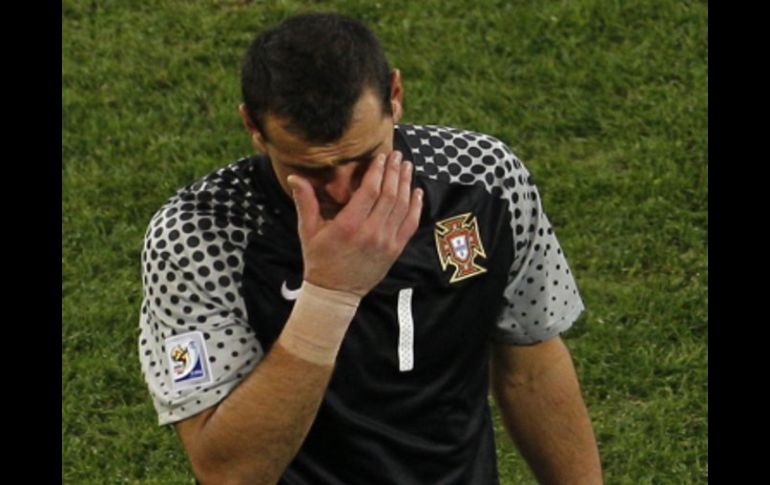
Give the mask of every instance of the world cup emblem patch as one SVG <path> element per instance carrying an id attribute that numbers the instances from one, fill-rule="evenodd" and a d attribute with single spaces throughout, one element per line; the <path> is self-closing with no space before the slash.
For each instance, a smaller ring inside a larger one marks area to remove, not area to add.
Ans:
<path id="1" fill-rule="evenodd" d="M 465 213 L 436 223 L 435 238 L 439 258 L 443 271 L 450 265 L 454 266 L 454 272 L 450 279 L 451 284 L 486 272 L 487 270 L 475 262 L 476 257 L 480 256 L 486 259 L 486 256 L 478 230 L 476 218 L 470 213 Z"/>
<path id="2" fill-rule="evenodd" d="M 174 389 L 179 389 L 211 383 L 211 372 L 209 368 L 206 349 L 202 332 L 192 332 L 170 337 L 165 340 L 166 351 Z"/>

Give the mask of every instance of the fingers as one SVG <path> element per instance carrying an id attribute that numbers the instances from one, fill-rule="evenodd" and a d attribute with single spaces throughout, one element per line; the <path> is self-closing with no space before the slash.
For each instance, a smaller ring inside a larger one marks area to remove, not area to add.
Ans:
<path id="1" fill-rule="evenodd" d="M 355 192 L 348 203 L 343 209 L 338 216 L 349 220 L 355 224 L 359 224 L 366 220 L 379 197 L 381 192 L 386 158 L 384 154 L 376 155 L 374 160 L 370 165 L 365 173 L 360 186 Z"/>
<path id="2" fill-rule="evenodd" d="M 402 154 L 398 151 L 394 151 L 389 155 L 383 178 L 382 186 L 380 194 L 373 208 L 370 216 L 374 223 L 378 225 L 387 221 L 399 199 L 400 191 L 402 167 L 409 165 L 408 161 L 402 164 Z"/>
<path id="3" fill-rule="evenodd" d="M 417 188 L 412 192 L 408 212 L 400 226 L 396 235 L 396 240 L 399 245 L 404 246 L 414 234 L 419 225 L 420 216 L 422 211 L 423 203 L 423 191 L 421 188 Z"/>
<path id="4" fill-rule="evenodd" d="M 369 164 L 357 189 L 339 213 L 331 220 L 322 219 L 319 209 L 319 202 L 309 181 L 295 175 L 290 176 L 288 180 L 293 193 L 299 218 L 299 230 L 303 248 L 304 274 L 305 279 L 326 288 L 348 291 L 360 295 L 366 294 L 383 279 L 416 231 L 418 227 L 423 204 L 421 188 L 411 189 L 415 170 L 410 162 L 401 160 L 402 154 L 394 152 L 387 156 L 380 154 Z"/>
<path id="5" fill-rule="evenodd" d="M 405 161 L 401 163 L 398 184 L 398 188 L 396 198 L 387 221 L 388 226 L 398 229 L 402 223 L 406 215 L 410 205 L 410 200 L 412 191 L 411 186 L 413 170 L 413 164 L 409 161 Z"/>
<path id="6" fill-rule="evenodd" d="M 403 155 L 397 150 L 387 156 L 380 154 L 367 170 L 360 186 L 344 209 L 339 214 L 336 220 L 358 233 L 377 241 L 385 247 L 397 248 L 399 253 L 417 229 L 422 208 L 422 189 L 412 190 L 411 185 L 414 169 L 411 161 L 402 161 Z"/>
<path id="7" fill-rule="evenodd" d="M 299 235 L 302 241 L 307 241 L 316 233 L 322 220 L 320 213 L 319 205 L 312 185 L 302 177 L 293 174 L 288 176 L 287 182 L 292 190 L 292 194 L 297 211 L 298 221 L 298 229 Z"/>

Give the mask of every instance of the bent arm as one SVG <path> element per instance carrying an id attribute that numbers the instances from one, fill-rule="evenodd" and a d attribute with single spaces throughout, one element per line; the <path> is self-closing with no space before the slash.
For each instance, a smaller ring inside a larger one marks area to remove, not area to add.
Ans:
<path id="1" fill-rule="evenodd" d="M 292 312 L 278 340 L 266 357 L 240 384 L 230 395 L 216 407 L 177 424 L 177 430 L 188 453 L 196 476 L 205 483 L 276 483 L 304 440 L 314 419 L 329 381 L 338 349 L 357 308 L 360 297 L 353 294 L 320 288 L 305 281 Z"/>
<path id="2" fill-rule="evenodd" d="M 319 365 L 300 358 L 285 350 L 279 341 L 249 376 L 218 406 L 178 423 L 176 429 L 186 449 L 196 476 L 203 484 L 210 483 L 235 484 L 239 483 L 260 484 L 276 483 L 295 455 L 308 432 L 319 407 L 333 368 L 331 365 Z"/>
<path id="3" fill-rule="evenodd" d="M 176 428 L 185 447 L 196 475 L 204 483 L 229 484 L 267 484 L 277 482 L 301 446 L 315 418 L 330 378 L 337 352 L 362 296 L 369 292 L 385 275 L 417 228 L 422 205 L 421 189 L 410 190 L 412 172 L 411 163 L 401 164 L 400 152 L 392 152 L 387 158 L 381 153 L 369 167 L 360 186 L 346 206 L 331 222 L 322 219 L 312 184 L 294 174 L 289 179 L 298 212 L 298 231 L 302 245 L 305 282 L 291 314 L 275 345 L 259 365 L 217 406 L 177 424 Z"/>
<path id="4" fill-rule="evenodd" d="M 569 351 L 559 336 L 532 346 L 517 346 L 495 343 L 491 368 L 493 391 L 497 400 L 504 425 L 519 450 L 541 484 L 602 484 L 602 473 L 598 449 L 587 409 L 583 401 L 578 381 Z"/>

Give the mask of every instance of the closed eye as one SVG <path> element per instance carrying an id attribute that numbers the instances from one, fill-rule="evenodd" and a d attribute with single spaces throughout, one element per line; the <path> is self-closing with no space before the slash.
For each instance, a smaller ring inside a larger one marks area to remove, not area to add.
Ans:
<path id="1" fill-rule="evenodd" d="M 289 165 L 292 169 L 302 175 L 317 177 L 330 174 L 333 171 L 334 167 L 326 166 L 313 167 L 293 165 Z"/>
<path id="2" fill-rule="evenodd" d="M 325 165 L 321 166 L 312 166 L 293 164 L 285 164 L 290 168 L 300 174 L 310 177 L 322 177 L 331 175 L 335 168 L 353 163 L 362 164 L 362 168 L 366 168 L 371 161 L 371 157 L 364 159 L 358 159 L 356 160 L 352 159 L 343 161 L 332 166 Z"/>
<path id="3" fill-rule="evenodd" d="M 382 145 L 382 141 L 381 141 L 365 152 L 352 157 L 351 158 L 339 160 L 331 165 L 310 166 L 297 163 L 285 163 L 285 165 L 301 174 L 305 174 L 309 176 L 320 176 L 329 174 L 334 167 L 342 166 L 351 163 L 362 163 L 362 167 L 364 168 L 368 167 L 368 162 L 371 162 L 375 152 Z"/>

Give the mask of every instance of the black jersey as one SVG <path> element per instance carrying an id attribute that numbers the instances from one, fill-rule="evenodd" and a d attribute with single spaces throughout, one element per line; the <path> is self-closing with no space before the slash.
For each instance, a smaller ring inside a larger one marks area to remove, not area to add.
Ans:
<path id="1" fill-rule="evenodd" d="M 419 228 L 383 281 L 364 297 L 341 345 L 332 377 L 315 421 L 303 445 L 279 482 L 287 484 L 497 484 L 496 458 L 488 396 L 489 342 L 493 339 L 515 345 L 535 344 L 567 330 L 584 308 L 560 246 L 541 207 L 538 192 L 527 170 L 501 141 L 486 135 L 444 127 L 397 125 L 393 143 L 415 166 L 414 184 L 424 189 L 424 205 Z M 139 350 L 144 374 L 162 425 L 184 419 L 218 403 L 254 368 L 277 339 L 289 315 L 302 280 L 303 268 L 294 202 L 282 190 L 267 158 L 259 156 L 240 160 L 185 187 L 155 214 L 148 228 L 143 254 L 144 292 Z"/>

